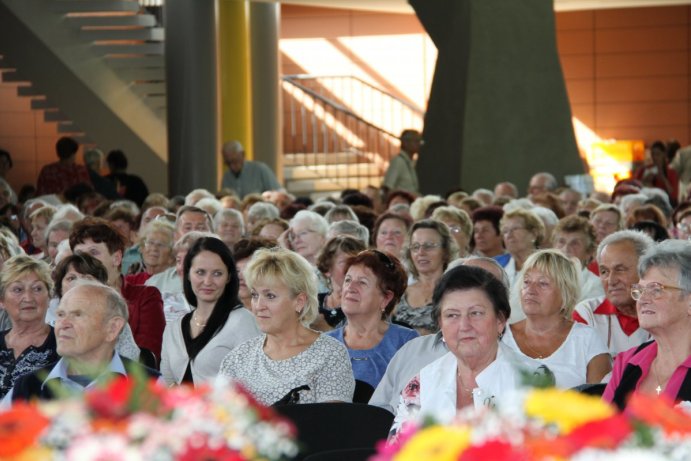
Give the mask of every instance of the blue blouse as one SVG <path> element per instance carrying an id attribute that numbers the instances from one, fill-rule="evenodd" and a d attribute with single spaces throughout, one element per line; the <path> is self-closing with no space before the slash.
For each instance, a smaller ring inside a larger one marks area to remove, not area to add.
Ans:
<path id="1" fill-rule="evenodd" d="M 389 362 L 393 356 L 405 343 L 414 338 L 419 336 L 416 331 L 394 324 L 390 324 L 381 342 L 371 349 L 363 350 L 357 350 L 347 347 L 344 340 L 344 327 L 333 330 L 327 333 L 341 342 L 346 346 L 351 362 L 355 379 L 364 381 L 376 388 L 384 374 Z"/>

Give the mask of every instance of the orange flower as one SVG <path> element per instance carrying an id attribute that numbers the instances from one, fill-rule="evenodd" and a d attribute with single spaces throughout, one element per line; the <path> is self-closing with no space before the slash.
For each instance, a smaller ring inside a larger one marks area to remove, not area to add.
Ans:
<path id="1" fill-rule="evenodd" d="M 49 421 L 35 406 L 28 404 L 19 402 L 14 404 L 11 410 L 0 414 L 0 458 L 8 458 L 19 454 L 36 443 L 37 438 L 48 425 Z"/>
<path id="2" fill-rule="evenodd" d="M 656 397 L 639 393 L 634 393 L 629 400 L 627 406 L 627 410 L 631 415 L 645 423 L 661 427 L 666 433 L 691 434 L 691 419 L 685 411 L 674 407 L 673 402 L 665 395 L 656 396 Z"/>

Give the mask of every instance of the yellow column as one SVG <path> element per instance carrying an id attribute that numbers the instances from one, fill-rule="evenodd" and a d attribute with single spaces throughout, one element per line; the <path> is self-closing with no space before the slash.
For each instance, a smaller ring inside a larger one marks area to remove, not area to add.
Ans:
<path id="1" fill-rule="evenodd" d="M 217 0 L 218 10 L 217 18 L 218 44 L 219 101 L 220 143 L 231 140 L 239 140 L 245 148 L 248 160 L 253 157 L 252 132 L 250 40 L 249 29 L 249 2 L 245 0 Z M 219 168 L 219 173 L 224 169 Z"/>

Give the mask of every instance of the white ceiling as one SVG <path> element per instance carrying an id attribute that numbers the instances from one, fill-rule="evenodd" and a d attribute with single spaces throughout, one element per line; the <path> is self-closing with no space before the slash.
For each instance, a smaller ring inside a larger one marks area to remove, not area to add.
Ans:
<path id="1" fill-rule="evenodd" d="M 298 5 L 350 9 L 378 11 L 401 13 L 413 13 L 412 9 L 406 0 L 254 0 L 252 1 L 275 2 Z M 596 9 L 641 7 L 650 6 L 691 5 L 691 0 L 554 0 L 556 11 L 566 11 Z"/>

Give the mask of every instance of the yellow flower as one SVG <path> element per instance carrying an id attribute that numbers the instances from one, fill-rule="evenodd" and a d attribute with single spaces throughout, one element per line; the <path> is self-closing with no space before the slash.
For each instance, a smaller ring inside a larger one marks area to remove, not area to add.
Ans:
<path id="1" fill-rule="evenodd" d="M 421 460 L 440 461 L 453 461 L 457 460 L 461 452 L 469 445 L 470 439 L 470 431 L 464 427 L 452 427 L 434 426 L 423 430 L 413 436 L 405 445 L 400 452 L 395 455 L 394 461 L 417 461 Z"/>
<path id="2" fill-rule="evenodd" d="M 613 416 L 615 412 L 613 407 L 598 397 L 590 396 L 574 391 L 549 388 L 535 390 L 528 395 L 525 402 L 525 411 L 528 416 L 540 419 L 547 423 L 555 424 L 563 434 L 567 434 L 577 427 L 589 422 L 598 420 Z"/>

